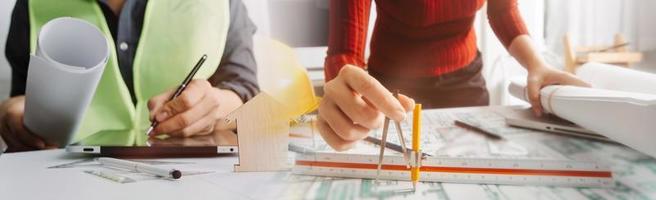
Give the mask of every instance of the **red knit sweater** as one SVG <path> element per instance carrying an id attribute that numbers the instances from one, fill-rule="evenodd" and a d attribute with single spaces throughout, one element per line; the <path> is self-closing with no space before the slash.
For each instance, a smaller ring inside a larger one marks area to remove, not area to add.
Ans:
<path id="1" fill-rule="evenodd" d="M 371 0 L 330 0 L 330 25 L 328 56 L 325 61 L 325 73 L 327 81 L 335 77 L 341 68 L 346 64 L 351 64 L 362 67 L 367 65 L 368 69 L 384 75 L 411 78 L 436 76 L 454 71 L 465 66 L 475 58 L 477 53 L 476 37 L 473 25 L 476 12 L 484 4 L 486 0 L 376 0 L 377 10 L 377 18 L 371 42 L 371 50 L 368 64 L 364 59 L 364 50 L 371 6 Z M 517 0 L 489 0 L 487 9 L 488 19 L 496 35 L 507 48 L 514 38 L 527 32 L 517 8 Z"/>

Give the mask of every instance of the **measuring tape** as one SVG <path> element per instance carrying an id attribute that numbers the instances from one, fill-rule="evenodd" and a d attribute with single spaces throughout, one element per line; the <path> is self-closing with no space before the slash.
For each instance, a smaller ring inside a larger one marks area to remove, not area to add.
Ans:
<path id="1" fill-rule="evenodd" d="M 499 159 L 495 158 L 483 159 L 479 158 L 427 157 L 422 161 L 421 170 L 421 182 L 443 182 L 489 184 L 532 185 L 591 187 L 609 187 L 613 185 L 612 171 L 607 167 L 602 166 L 594 162 L 563 160 L 535 160 Z M 295 167 L 291 171 L 296 174 L 353 178 L 363 178 L 372 179 L 376 178 L 378 155 L 327 153 L 318 153 L 297 154 Z M 409 181 L 410 169 L 406 167 L 406 163 L 401 156 L 385 155 L 379 179 Z"/>

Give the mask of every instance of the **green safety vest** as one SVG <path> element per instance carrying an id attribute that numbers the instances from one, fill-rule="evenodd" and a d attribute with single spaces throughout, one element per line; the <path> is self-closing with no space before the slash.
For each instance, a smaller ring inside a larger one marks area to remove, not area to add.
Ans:
<path id="1" fill-rule="evenodd" d="M 143 25 L 133 64 L 133 82 L 137 103 L 133 104 L 129 91 L 120 73 L 117 60 L 115 44 L 103 14 L 96 0 L 30 0 L 29 6 L 31 53 L 35 53 L 37 35 L 44 24 L 53 19 L 66 16 L 85 20 L 97 26 L 108 39 L 111 54 L 91 103 L 84 115 L 81 126 L 74 137 L 74 142 L 84 140 L 86 144 L 123 145 L 141 144 L 146 139 L 145 132 L 150 125 L 147 101 L 154 96 L 175 88 L 179 85 L 199 58 L 204 54 L 208 54 L 208 59 L 196 75 L 196 79 L 207 79 L 216 71 L 223 53 L 229 25 L 229 0 L 150 0 L 145 11 Z"/>

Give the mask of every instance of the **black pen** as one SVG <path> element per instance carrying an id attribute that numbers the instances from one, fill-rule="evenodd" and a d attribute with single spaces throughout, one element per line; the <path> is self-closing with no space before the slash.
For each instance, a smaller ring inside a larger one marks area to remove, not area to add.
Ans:
<path id="1" fill-rule="evenodd" d="M 492 132 L 483 128 L 463 120 L 455 120 L 454 123 L 455 125 L 484 135 L 494 140 L 500 140 L 504 139 L 503 137 L 498 134 Z"/>
<path id="2" fill-rule="evenodd" d="M 167 102 L 172 100 L 179 96 L 186 88 L 189 83 L 193 80 L 193 78 L 197 72 L 206 60 L 208 55 L 204 54 L 198 61 L 191 71 L 183 81 L 174 94 L 171 96 Z M 151 133 L 154 129 L 154 127 L 158 125 L 158 122 L 154 119 L 150 126 L 146 132 L 146 135 L 150 135 Z"/>

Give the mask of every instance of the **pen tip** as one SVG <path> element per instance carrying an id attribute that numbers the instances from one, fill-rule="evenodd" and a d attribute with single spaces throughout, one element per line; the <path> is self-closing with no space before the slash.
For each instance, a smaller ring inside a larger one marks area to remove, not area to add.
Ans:
<path id="1" fill-rule="evenodd" d="M 150 135 L 154 129 L 152 126 L 148 128 L 146 132 L 146 135 L 149 136 L 150 136 Z"/>

